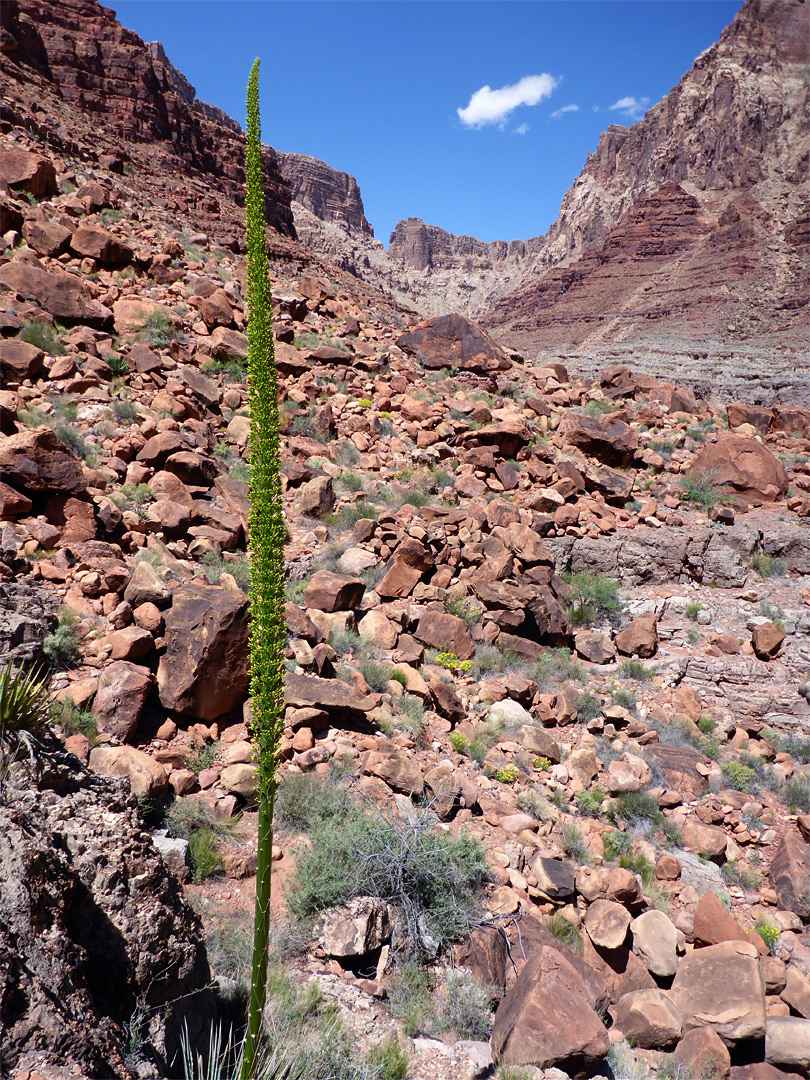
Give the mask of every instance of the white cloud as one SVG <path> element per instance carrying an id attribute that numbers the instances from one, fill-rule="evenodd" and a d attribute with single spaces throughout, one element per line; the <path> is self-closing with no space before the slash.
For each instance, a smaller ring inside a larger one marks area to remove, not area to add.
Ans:
<path id="1" fill-rule="evenodd" d="M 523 123 L 513 130 L 513 134 L 520 135 L 525 135 L 529 130 L 529 126 L 527 123 Z"/>
<path id="2" fill-rule="evenodd" d="M 457 108 L 457 114 L 466 127 L 479 128 L 491 124 L 497 124 L 503 127 L 506 120 L 515 109 L 522 105 L 535 105 L 545 98 L 549 97 L 559 81 L 548 73 L 523 77 L 516 83 L 493 90 L 487 84 L 472 94 L 468 105 L 464 108 Z"/>
<path id="3" fill-rule="evenodd" d="M 625 116 L 633 120 L 639 119 L 644 113 L 649 102 L 649 97 L 642 97 L 638 98 L 631 96 L 627 96 L 620 99 L 609 107 L 610 111 L 619 111 Z"/>
<path id="4" fill-rule="evenodd" d="M 580 111 L 578 104 L 569 104 L 558 109 L 551 113 L 551 118 L 559 118 L 566 114 Z"/>

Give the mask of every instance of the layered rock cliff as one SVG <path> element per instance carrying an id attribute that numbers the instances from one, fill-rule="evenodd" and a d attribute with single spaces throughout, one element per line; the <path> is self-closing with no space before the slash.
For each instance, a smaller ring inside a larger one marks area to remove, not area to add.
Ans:
<path id="1" fill-rule="evenodd" d="M 25 85 L 43 78 L 65 103 L 93 116 L 105 131 L 125 143 L 150 143 L 165 154 L 167 171 L 184 172 L 191 168 L 207 175 L 216 187 L 234 197 L 244 191 L 243 140 L 238 125 L 217 108 L 197 101 L 193 86 L 170 64 L 158 42 L 148 47 L 138 35 L 120 25 L 113 11 L 89 0 L 10 0 L 3 5 L 3 25 L 0 43 L 4 75 Z M 278 168 L 273 150 L 267 147 L 264 156 L 267 222 L 284 236 L 295 237 L 289 190 Z M 70 137 L 68 130 L 60 130 L 56 117 L 48 117 L 58 144 Z"/>
<path id="2" fill-rule="evenodd" d="M 610 126 L 564 198 L 559 217 L 546 235 L 526 241 L 485 243 L 469 236 L 456 236 L 414 217 L 399 222 L 391 236 L 389 252 L 339 224 L 350 208 L 320 210 L 314 201 L 296 211 L 296 223 L 314 249 L 426 315 L 457 311 L 476 317 L 525 351 L 572 349 L 567 358 L 588 372 L 642 344 L 648 371 L 686 367 L 693 380 L 730 376 L 736 393 L 744 393 L 753 371 L 764 382 L 765 396 L 790 393 L 802 340 L 807 335 L 810 282 L 807 182 L 810 147 L 807 5 L 800 0 L 748 0 L 718 42 L 701 55 L 677 86 L 633 127 Z"/>

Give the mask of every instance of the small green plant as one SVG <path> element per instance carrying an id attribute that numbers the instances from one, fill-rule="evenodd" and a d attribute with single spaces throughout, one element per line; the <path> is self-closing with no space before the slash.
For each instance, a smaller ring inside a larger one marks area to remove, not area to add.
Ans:
<path id="1" fill-rule="evenodd" d="M 583 944 L 582 931 L 561 913 L 558 911 L 546 917 L 545 922 L 547 927 L 554 937 L 565 945 L 576 954 L 581 953 Z"/>
<path id="2" fill-rule="evenodd" d="M 227 560 L 214 552 L 206 552 L 202 558 L 201 563 L 203 574 L 213 584 L 219 584 L 223 573 L 229 573 L 234 579 L 239 589 L 247 593 L 250 587 L 251 579 L 251 565 L 247 555 L 238 555 L 231 560 Z"/>
<path id="3" fill-rule="evenodd" d="M 533 768 L 543 771 L 547 771 L 551 769 L 552 765 L 551 759 L 547 757 L 538 757 L 533 759 L 532 764 Z"/>
<path id="4" fill-rule="evenodd" d="M 363 498 L 354 503 L 345 505 L 338 511 L 325 517 L 327 524 L 341 530 L 353 527 L 358 520 L 365 519 L 377 520 L 380 511 L 374 504 Z"/>
<path id="5" fill-rule="evenodd" d="M 146 340 L 151 347 L 159 349 L 169 349 L 173 340 L 178 340 L 182 337 L 182 333 L 176 329 L 166 313 L 158 310 L 151 313 L 147 316 L 139 329 L 138 336 Z"/>
<path id="6" fill-rule="evenodd" d="M 592 418 L 600 419 L 607 415 L 618 411 L 621 407 L 621 403 L 605 399 L 591 399 L 584 408 L 584 414 Z"/>
<path id="7" fill-rule="evenodd" d="M 53 429 L 55 434 L 68 448 L 76 457 L 84 459 L 90 454 L 92 449 L 77 429 L 70 424 L 64 423 L 57 423 Z"/>
<path id="8" fill-rule="evenodd" d="M 736 760 L 722 763 L 721 768 L 724 780 L 728 787 L 749 794 L 757 788 L 757 774 L 756 770 L 740 761 Z"/>
<path id="9" fill-rule="evenodd" d="M 376 1080 L 407 1080 L 409 1073 L 409 1057 L 396 1038 L 390 1038 L 368 1051 L 367 1061 L 374 1071 Z"/>
<path id="10" fill-rule="evenodd" d="M 487 1040 L 492 1033 L 492 996 L 482 987 L 476 984 L 466 971 L 458 970 L 450 974 L 447 978 L 441 1003 L 437 1026 L 453 1032 L 457 1039 Z"/>
<path id="11" fill-rule="evenodd" d="M 588 690 L 579 695 L 576 701 L 577 719 L 581 722 L 586 722 L 596 718 L 602 713 L 602 704 L 599 698 Z"/>
<path id="12" fill-rule="evenodd" d="M 566 602 L 566 612 L 572 625 L 588 625 L 599 620 L 607 620 L 613 623 L 619 619 L 624 610 L 624 604 L 620 595 L 620 583 L 605 576 L 584 570 L 575 573 L 564 575 L 564 579 L 571 588 L 572 595 Z"/>
<path id="13" fill-rule="evenodd" d="M 133 421 L 137 416 L 138 412 L 137 405 L 127 398 L 119 398 L 113 401 L 112 410 L 116 419 L 122 422 L 127 421 Z"/>
<path id="14" fill-rule="evenodd" d="M 765 579 L 773 577 L 780 577 L 785 575 L 787 571 L 787 565 L 785 560 L 773 557 L 762 552 L 754 552 L 749 559 L 749 565 L 761 578 Z"/>
<path id="15" fill-rule="evenodd" d="M 91 709 L 78 707 L 70 698 L 66 698 L 55 713 L 53 718 L 62 728 L 66 736 L 78 734 L 84 735 L 92 744 L 98 736 L 97 721 Z"/>
<path id="16" fill-rule="evenodd" d="M 561 845 L 564 852 L 575 862 L 581 865 L 593 865 L 593 855 L 580 829 L 573 822 L 567 821 L 562 824 L 561 835 Z"/>
<path id="17" fill-rule="evenodd" d="M 41 734 L 51 714 L 51 699 L 46 684 L 35 671 L 16 669 L 8 662 L 0 672 L 0 738 L 8 733 L 27 733 L 36 736 Z"/>
<path id="18" fill-rule="evenodd" d="M 810 780 L 797 777 L 792 777 L 786 781 L 781 793 L 791 813 L 810 813 Z"/>
<path id="19" fill-rule="evenodd" d="M 455 752 L 462 754 L 466 752 L 470 745 L 470 740 L 463 732 L 457 731 L 453 731 L 450 736 L 450 742 L 452 747 Z"/>
<path id="20" fill-rule="evenodd" d="M 213 742 L 206 744 L 195 751 L 188 759 L 186 763 L 186 767 L 199 776 L 200 772 L 213 766 L 216 759 L 219 748 L 218 743 Z"/>
<path id="21" fill-rule="evenodd" d="M 59 613 L 56 629 L 44 638 L 42 648 L 43 654 L 54 669 L 61 670 L 75 666 L 80 656 L 80 649 L 78 633 L 78 617 L 69 608 L 62 608 Z"/>
<path id="22" fill-rule="evenodd" d="M 454 672 L 460 672 L 465 673 L 471 671 L 474 663 L 470 660 L 461 661 L 457 655 L 448 651 L 440 651 L 435 658 L 435 663 L 448 670 Z"/>
<path id="23" fill-rule="evenodd" d="M 702 609 L 702 604 L 698 601 L 689 601 L 685 607 L 685 616 L 692 621 L 697 621 L 698 614 Z"/>
<path id="24" fill-rule="evenodd" d="M 463 619 L 471 627 L 480 621 L 483 611 L 482 606 L 477 602 L 464 595 L 448 594 L 443 601 L 446 612 Z"/>
<path id="25" fill-rule="evenodd" d="M 594 817 L 598 817 L 601 812 L 602 804 L 606 795 L 597 788 L 590 788 L 581 790 L 575 793 L 574 799 L 580 811 L 587 816 Z"/>
<path id="26" fill-rule="evenodd" d="M 353 471 L 347 470 L 338 477 L 338 480 L 348 491 L 355 492 L 363 489 L 364 484 L 362 478 Z"/>
<path id="27" fill-rule="evenodd" d="M 654 676 L 654 672 L 640 661 L 632 659 L 629 659 L 622 662 L 620 670 L 623 677 L 637 681 L 644 682 L 651 680 Z"/>
<path id="28" fill-rule="evenodd" d="M 22 319 L 23 326 L 18 336 L 20 340 L 31 344 L 52 356 L 64 355 L 66 349 L 59 335 L 67 332 L 66 328 L 62 327 L 57 324 L 53 326 L 45 322 Z"/>
<path id="29" fill-rule="evenodd" d="M 391 978 L 388 990 L 389 1001 L 392 1013 L 400 1021 L 403 1032 L 409 1038 L 428 1028 L 435 1013 L 432 997 L 433 988 L 430 973 L 423 965 L 413 961 L 406 961 Z"/>
<path id="30" fill-rule="evenodd" d="M 551 812 L 547 802 L 534 788 L 527 788 L 520 792 L 515 799 L 515 806 L 521 811 L 530 815 L 540 821 L 545 821 L 550 820 Z"/>
<path id="31" fill-rule="evenodd" d="M 194 831 L 189 839 L 189 852 L 192 864 L 192 878 L 194 882 L 198 883 L 218 872 L 222 866 L 222 857 L 216 836 L 212 830 L 204 828 Z"/>
<path id="32" fill-rule="evenodd" d="M 768 922 L 765 917 L 760 917 L 755 924 L 754 928 L 768 947 L 773 952 L 779 940 L 780 934 L 779 928 Z"/>
<path id="33" fill-rule="evenodd" d="M 112 375 L 119 378 L 126 377 L 129 373 L 129 366 L 126 357 L 115 351 L 111 351 L 103 354 L 102 358 L 107 365 Z"/>
<path id="34" fill-rule="evenodd" d="M 494 777 L 498 782 L 511 785 L 519 779 L 520 774 L 517 768 L 512 764 L 508 764 L 497 769 Z"/>
<path id="35" fill-rule="evenodd" d="M 100 211 L 99 216 L 101 222 L 105 225 L 119 221 L 123 218 L 123 214 L 121 210 L 108 207 Z"/>
<path id="36" fill-rule="evenodd" d="M 680 496 L 683 502 L 694 504 L 706 512 L 720 502 L 728 500 L 717 483 L 717 473 L 710 470 L 682 476 L 679 480 Z"/>

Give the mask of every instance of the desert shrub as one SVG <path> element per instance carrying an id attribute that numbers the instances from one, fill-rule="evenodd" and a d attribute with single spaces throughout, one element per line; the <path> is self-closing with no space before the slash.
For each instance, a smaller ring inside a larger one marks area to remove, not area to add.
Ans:
<path id="1" fill-rule="evenodd" d="M 463 619 L 471 628 L 479 621 L 483 613 L 483 608 L 477 601 L 465 595 L 448 594 L 443 601 L 446 612 Z"/>
<path id="2" fill-rule="evenodd" d="M 702 606 L 699 601 L 691 601 L 686 604 L 685 609 L 685 613 L 686 617 L 693 621 L 697 620 L 698 613 L 702 610 Z"/>
<path id="3" fill-rule="evenodd" d="M 429 971 L 422 965 L 413 961 L 408 961 L 399 967 L 391 977 L 388 990 L 389 1005 L 394 1016 L 400 1020 L 404 1034 L 408 1037 L 412 1037 L 420 1031 L 427 1030 L 431 1025 L 434 1014 L 433 1001 L 433 986 Z"/>
<path id="4" fill-rule="evenodd" d="M 454 751 L 458 753 L 465 753 L 470 745 L 470 740 L 463 732 L 457 731 L 453 731 L 450 736 L 450 744 Z"/>
<path id="5" fill-rule="evenodd" d="M 407 820 L 387 817 L 380 812 L 366 813 L 357 807 L 339 825 L 327 821 L 310 832 L 310 846 L 298 852 L 295 878 L 288 895 L 288 910 L 302 920 L 359 895 L 375 896 L 399 908 L 401 926 L 410 951 L 418 956 L 449 945 L 469 929 L 476 917 L 481 887 L 487 879 L 486 859 L 480 843 L 465 834 L 456 838 L 437 831 L 429 808 Z"/>
<path id="6" fill-rule="evenodd" d="M 112 411 L 116 419 L 122 422 L 129 421 L 133 421 L 136 417 L 138 412 L 137 407 L 132 401 L 127 398 L 118 398 L 113 401 L 112 407 Z"/>
<path id="7" fill-rule="evenodd" d="M 91 709 L 77 706 L 70 698 L 66 698 L 54 715 L 54 720 L 60 724 L 66 736 L 82 734 L 92 743 L 98 736 L 97 721 Z"/>
<path id="8" fill-rule="evenodd" d="M 249 560 L 247 556 L 239 556 L 230 562 L 214 552 L 206 552 L 201 559 L 202 572 L 213 585 L 219 584 L 222 573 L 228 573 L 234 578 L 239 588 L 244 592 L 249 591 L 251 578 L 251 569 Z"/>
<path id="9" fill-rule="evenodd" d="M 139 329 L 137 336 L 146 340 L 152 348 L 165 349 L 171 346 L 172 341 L 181 339 L 183 335 L 174 326 L 166 313 L 161 311 L 154 311 L 148 315 Z"/>
<path id="10" fill-rule="evenodd" d="M 129 373 L 129 366 L 126 357 L 114 351 L 103 354 L 102 358 L 109 368 L 112 375 L 119 378 L 126 377 Z"/>
<path id="11" fill-rule="evenodd" d="M 706 735 L 710 735 L 715 730 L 716 724 L 715 720 L 707 714 L 701 714 L 697 722 L 697 726 L 702 733 Z"/>
<path id="12" fill-rule="evenodd" d="M 521 811 L 530 815 L 538 820 L 543 821 L 550 820 L 551 812 L 547 802 L 535 789 L 529 788 L 520 792 L 515 799 L 515 806 Z"/>
<path id="13" fill-rule="evenodd" d="M 766 917 L 760 917 L 756 922 L 754 928 L 772 952 L 779 940 L 780 934 L 779 928 L 767 921 Z"/>
<path id="14" fill-rule="evenodd" d="M 78 632 L 78 618 L 70 609 L 62 608 L 58 615 L 57 628 L 43 639 L 42 652 L 52 667 L 58 670 L 74 667 L 80 658 L 80 646 Z"/>
<path id="15" fill-rule="evenodd" d="M 722 763 L 721 768 L 723 778 L 727 786 L 736 790 L 749 794 L 757 788 L 757 774 L 755 769 L 737 760 Z"/>
<path id="16" fill-rule="evenodd" d="M 417 743 L 421 743 L 424 736 L 424 721 L 425 705 L 417 696 L 405 694 L 397 702 L 398 717 L 400 726 L 410 733 Z M 398 674 L 395 670 L 394 675 Z"/>
<path id="17" fill-rule="evenodd" d="M 566 602 L 566 611 L 570 620 L 573 625 L 589 625 L 599 620 L 618 621 L 625 607 L 620 595 L 620 583 L 603 575 L 584 570 L 576 573 L 564 575 L 564 579 L 571 587 L 573 594 Z"/>
<path id="18" fill-rule="evenodd" d="M 407 1080 L 409 1073 L 409 1056 L 394 1037 L 372 1048 L 367 1054 L 367 1062 L 379 1080 Z"/>
<path id="19" fill-rule="evenodd" d="M 498 782 L 511 785 L 517 781 L 520 775 L 518 770 L 514 764 L 508 764 L 498 768 L 495 773 L 494 778 Z"/>
<path id="20" fill-rule="evenodd" d="M 31 344 L 52 356 L 64 355 L 66 349 L 60 337 L 60 333 L 66 333 L 65 328 L 51 325 L 45 322 L 22 319 L 23 326 L 18 336 L 20 340 Z"/>
<path id="21" fill-rule="evenodd" d="M 614 829 L 603 836 L 604 857 L 606 861 L 613 861 L 619 858 L 623 854 L 631 850 L 633 838 L 629 833 L 616 829 Z"/>
<path id="22" fill-rule="evenodd" d="M 561 912 L 556 912 L 546 917 L 545 922 L 551 934 L 576 954 L 581 953 L 583 942 L 581 930 L 570 921 Z"/>
<path id="23" fill-rule="evenodd" d="M 583 789 L 575 793 L 574 799 L 580 812 L 591 817 L 598 817 L 600 813 L 605 794 L 597 788 L 591 788 L 587 789 Z"/>
<path id="24" fill-rule="evenodd" d="M 781 793 L 791 813 L 810 813 L 810 779 L 796 777 L 794 776 L 786 781 Z"/>
<path id="25" fill-rule="evenodd" d="M 55 434 L 76 457 L 83 459 L 87 457 L 91 452 L 92 448 L 86 441 L 79 430 L 72 425 L 67 423 L 57 423 L 53 429 Z"/>
<path id="26" fill-rule="evenodd" d="M 580 722 L 586 722 L 595 718 L 601 714 L 602 708 L 602 703 L 591 691 L 586 691 L 578 696 L 576 703 L 577 717 Z"/>
<path id="27" fill-rule="evenodd" d="M 613 703 L 627 709 L 631 712 L 636 709 L 638 702 L 636 691 L 622 687 L 616 686 L 610 689 L 610 696 Z"/>
<path id="28" fill-rule="evenodd" d="M 226 360 L 209 359 L 201 365 L 201 371 L 206 374 L 219 375 L 228 383 L 244 383 L 247 377 L 248 368 L 246 359 L 234 357 Z"/>
<path id="29" fill-rule="evenodd" d="M 641 828 L 648 822 L 653 826 L 659 825 L 664 819 L 656 800 L 646 792 L 640 791 L 620 793 L 617 798 L 617 810 L 620 816 L 632 827 Z"/>
<path id="30" fill-rule="evenodd" d="M 775 558 L 762 552 L 754 552 L 750 557 L 748 561 L 750 566 L 761 578 L 766 579 L 772 577 L 780 577 L 785 575 L 787 571 L 787 566 L 785 560 L 779 558 Z"/>
<path id="31" fill-rule="evenodd" d="M 361 490 L 364 485 L 363 479 L 353 471 L 347 470 L 338 477 L 338 481 L 349 491 L 354 492 Z"/>
<path id="32" fill-rule="evenodd" d="M 681 501 L 699 506 L 705 512 L 727 498 L 717 484 L 717 474 L 709 470 L 679 477 L 679 484 Z"/>
<path id="33" fill-rule="evenodd" d="M 313 773 L 288 773 L 281 782 L 276 796 L 275 809 L 275 818 L 279 826 L 291 833 L 310 833 L 317 828 L 327 824 L 336 826 L 355 815 L 356 809 L 347 790 L 343 787 Z"/>
<path id="34" fill-rule="evenodd" d="M 0 671 L 0 740 L 10 733 L 25 733 L 36 735 L 41 733 L 51 714 L 52 703 L 47 685 L 34 671 L 17 670 L 8 662 Z"/>
<path id="35" fill-rule="evenodd" d="M 218 872 L 222 867 L 222 857 L 216 834 L 207 827 L 193 832 L 189 838 L 189 853 L 192 865 L 192 879 L 196 884 Z"/>
<path id="36" fill-rule="evenodd" d="M 381 692 L 385 691 L 387 682 L 391 680 L 394 671 L 393 667 L 389 664 L 378 663 L 370 659 L 366 659 L 360 662 L 360 671 L 371 689 L 377 692 Z"/>
<path id="37" fill-rule="evenodd" d="M 589 417 L 599 419 L 605 416 L 618 411 L 622 408 L 621 403 L 612 400 L 604 399 L 590 399 L 582 411 Z"/>
<path id="38" fill-rule="evenodd" d="M 186 767 L 197 775 L 204 770 L 212 767 L 216 760 L 220 745 L 216 742 L 210 742 L 200 747 L 186 760 Z"/>
<path id="39" fill-rule="evenodd" d="M 622 661 L 620 670 L 623 677 L 638 681 L 648 681 L 653 678 L 654 672 L 640 661 L 632 659 Z"/>
<path id="40" fill-rule="evenodd" d="M 564 852 L 575 862 L 579 864 L 591 865 L 593 861 L 593 856 L 582 833 L 576 824 L 567 821 L 562 824 L 561 835 L 561 845 Z"/>
<path id="41" fill-rule="evenodd" d="M 325 517 L 328 524 L 340 530 L 353 527 L 359 519 L 369 519 L 376 520 L 379 514 L 379 509 L 366 499 L 361 499 L 354 503 L 345 505 L 338 511 Z"/>
<path id="42" fill-rule="evenodd" d="M 439 1027 L 448 1029 L 454 1033 L 457 1039 L 465 1039 L 486 1041 L 492 1032 L 492 997 L 485 989 L 473 982 L 468 972 L 460 970 L 450 974 L 447 979 L 439 1017 Z"/>
<path id="43" fill-rule="evenodd" d="M 755 867 L 749 868 L 739 866 L 738 860 L 727 860 L 721 868 L 721 876 L 726 884 L 737 886 L 747 891 L 755 890 L 761 885 L 761 874 Z"/>

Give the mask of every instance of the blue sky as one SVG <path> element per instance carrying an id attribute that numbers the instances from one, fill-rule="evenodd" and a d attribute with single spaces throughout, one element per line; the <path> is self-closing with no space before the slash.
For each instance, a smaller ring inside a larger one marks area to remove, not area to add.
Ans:
<path id="1" fill-rule="evenodd" d="M 123 24 L 147 40 L 161 40 L 171 61 L 195 84 L 199 98 L 218 105 L 244 124 L 245 87 L 253 57 L 261 56 L 262 138 L 278 149 L 310 154 L 358 177 L 368 219 L 385 245 L 397 220 L 413 215 L 449 230 L 487 240 L 525 238 L 542 234 L 556 218 L 561 199 L 609 123 L 630 123 L 669 91 L 737 13 L 738 0 L 367 0 L 107 0 Z"/>

